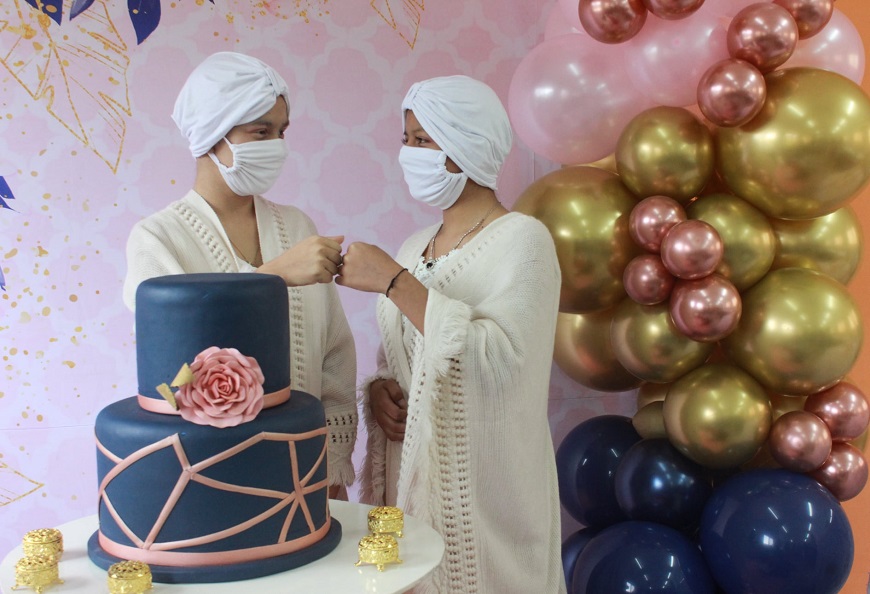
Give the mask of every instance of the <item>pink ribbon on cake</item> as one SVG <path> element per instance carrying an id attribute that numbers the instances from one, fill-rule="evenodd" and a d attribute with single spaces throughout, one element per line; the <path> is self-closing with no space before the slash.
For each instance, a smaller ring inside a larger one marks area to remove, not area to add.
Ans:
<path id="1" fill-rule="evenodd" d="M 140 407 L 145 410 L 153 413 L 179 415 L 181 414 L 177 409 L 173 408 L 171 404 L 165 400 L 148 397 L 141 395 L 137 395 L 137 400 Z M 288 401 L 291 394 L 291 388 L 289 386 L 280 390 L 263 395 L 264 403 L 262 408 L 272 408 Z"/>

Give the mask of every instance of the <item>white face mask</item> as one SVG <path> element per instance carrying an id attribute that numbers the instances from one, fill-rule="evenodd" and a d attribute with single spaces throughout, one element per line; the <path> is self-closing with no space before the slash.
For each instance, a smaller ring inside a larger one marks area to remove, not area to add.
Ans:
<path id="1" fill-rule="evenodd" d="M 404 146 L 400 149 L 399 161 L 404 173 L 404 178 L 409 188 L 410 193 L 413 198 L 424 203 L 444 210 L 453 205 L 460 195 L 469 177 L 464 172 L 456 173 L 449 172 L 446 168 L 447 155 L 443 151 L 417 147 Z"/>
<path id="2" fill-rule="evenodd" d="M 286 143 L 283 139 L 276 139 L 253 141 L 234 145 L 224 138 L 233 155 L 233 165 L 228 167 L 221 163 L 212 151 L 208 155 L 217 166 L 223 179 L 234 193 L 240 196 L 256 195 L 261 194 L 269 190 L 278 178 L 288 154 L 288 149 Z"/>

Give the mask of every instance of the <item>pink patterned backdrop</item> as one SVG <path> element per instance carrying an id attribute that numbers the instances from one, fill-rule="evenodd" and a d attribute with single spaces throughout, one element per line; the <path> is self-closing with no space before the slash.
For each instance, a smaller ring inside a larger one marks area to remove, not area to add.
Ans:
<path id="1" fill-rule="evenodd" d="M 93 422 L 101 407 L 134 393 L 136 386 L 133 316 L 120 301 L 127 233 L 135 222 L 183 195 L 193 180 L 193 160 L 169 116 L 178 89 L 191 69 L 212 51 L 235 50 L 258 56 L 283 72 L 293 96 L 289 140 L 292 157 L 269 199 L 298 205 L 312 216 L 323 234 L 376 243 L 394 252 L 410 231 L 435 221 L 439 214 L 408 199 L 396 159 L 402 131 L 398 105 L 412 81 L 459 72 L 485 80 L 505 99 L 516 64 L 541 40 L 552 2 L 509 0 L 369 0 L 357 2 L 286 0 L 143 1 L 132 19 L 123 0 L 98 0 L 69 20 L 73 2 L 44 2 L 42 14 L 24 0 L 2 0 L 0 11 L 0 178 L 9 188 L 0 194 L 0 484 L 0 557 L 16 545 L 27 530 L 57 525 L 95 512 L 96 486 Z M 553 366 L 550 419 L 556 443 L 581 420 L 602 413 L 632 414 L 635 403 L 634 393 L 604 394 L 585 389 Z M 356 339 L 360 379 L 372 372 L 378 335 L 374 314 L 374 296 L 339 290 Z M 509 207 L 532 181 L 555 168 L 517 140 L 500 183 L 500 199 Z M 565 515 L 565 535 L 577 526 Z"/>

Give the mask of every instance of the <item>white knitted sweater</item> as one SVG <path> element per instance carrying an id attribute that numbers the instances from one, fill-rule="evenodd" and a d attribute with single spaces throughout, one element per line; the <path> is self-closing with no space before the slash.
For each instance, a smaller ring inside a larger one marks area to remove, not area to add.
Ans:
<path id="1" fill-rule="evenodd" d="M 328 471 L 330 484 L 351 484 L 355 478 L 351 456 L 356 437 L 358 419 L 355 394 L 356 372 L 356 357 L 353 339 L 334 283 L 288 288 L 290 316 L 291 386 L 320 398 L 324 405 L 330 440 L 328 450 Z M 127 273 L 124 285 L 124 301 L 130 309 L 134 309 L 136 288 L 145 279 L 169 274 L 249 271 L 251 267 L 236 258 L 228 238 L 217 216 L 205 200 L 191 190 L 184 198 L 139 222 L 132 228 L 127 245 Z M 313 222 L 297 208 L 273 203 L 256 195 L 254 201 L 262 255 L 265 262 L 273 259 L 301 240 L 317 233 Z"/>
<path id="2" fill-rule="evenodd" d="M 408 415 L 398 487 L 398 505 L 409 515 L 428 521 L 446 539 L 445 559 L 430 580 L 416 588 L 415 592 L 449 594 L 552 594 L 566 592 L 561 559 L 560 510 L 554 452 L 547 414 L 549 383 L 560 286 L 560 273 L 552 238 L 543 224 L 525 214 L 511 213 L 494 221 L 440 266 L 429 291 L 423 337 L 406 341 L 403 332 L 417 332 L 411 324 L 402 324 L 402 313 L 383 296 L 378 302 L 378 318 L 382 334 L 383 364 L 374 377 L 394 377 L 408 396 Z M 369 413 L 366 384 L 364 413 L 369 434 L 368 454 L 361 474 L 363 499 L 373 504 L 382 504 L 385 490 L 384 454 L 387 440 Z M 409 238 L 398 253 L 397 261 L 411 270 L 437 227 L 430 227 Z"/>

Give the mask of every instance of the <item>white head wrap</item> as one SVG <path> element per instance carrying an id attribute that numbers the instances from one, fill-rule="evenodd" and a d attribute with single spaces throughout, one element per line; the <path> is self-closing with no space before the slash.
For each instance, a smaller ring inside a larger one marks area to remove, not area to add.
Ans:
<path id="1" fill-rule="evenodd" d="M 498 174 L 512 146 L 512 134 L 508 116 L 496 93 L 486 84 L 466 76 L 458 75 L 430 79 L 413 84 L 402 102 L 403 118 L 406 110 L 411 110 L 423 128 L 450 158 L 474 181 L 483 186 L 496 189 Z"/>
<path id="2" fill-rule="evenodd" d="M 289 108 L 289 91 L 286 82 L 274 69 L 256 58 L 235 52 L 218 52 L 205 59 L 189 76 L 181 90 L 175 104 L 172 118 L 189 142 L 190 150 L 194 157 L 202 156 L 218 143 L 235 126 L 253 121 L 273 108 L 278 97 L 283 96 Z"/>

